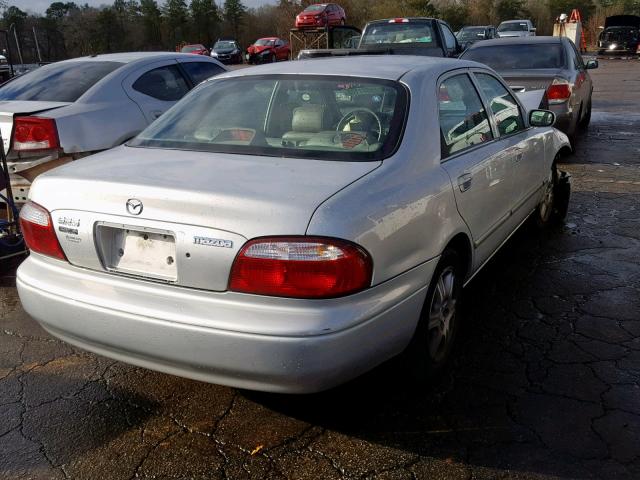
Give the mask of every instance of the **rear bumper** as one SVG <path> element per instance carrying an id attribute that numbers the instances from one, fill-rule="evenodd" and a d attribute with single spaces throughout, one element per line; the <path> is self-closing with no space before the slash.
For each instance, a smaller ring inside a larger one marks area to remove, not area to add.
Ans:
<path id="1" fill-rule="evenodd" d="M 78 347 L 131 364 L 193 379 L 248 389 L 288 393 L 308 393 L 328 389 L 355 377 L 401 352 L 410 340 L 417 324 L 429 281 L 438 260 L 433 260 L 387 282 L 355 295 L 332 300 L 301 300 L 265 297 L 224 292 L 205 292 L 136 280 L 80 269 L 65 263 L 32 254 L 18 269 L 17 286 L 24 309 L 52 334 Z"/>
<path id="2" fill-rule="evenodd" d="M 566 134 L 571 134 L 573 129 L 575 129 L 575 122 L 574 115 L 579 114 L 574 110 L 570 109 L 567 103 L 563 103 L 565 104 L 550 105 L 549 109 L 555 113 L 556 117 L 556 121 L 554 127 Z"/>

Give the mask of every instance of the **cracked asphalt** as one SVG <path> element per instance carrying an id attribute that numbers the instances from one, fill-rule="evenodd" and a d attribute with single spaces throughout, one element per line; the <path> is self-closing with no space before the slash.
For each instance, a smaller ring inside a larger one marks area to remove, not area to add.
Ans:
<path id="1" fill-rule="evenodd" d="M 573 196 L 567 224 L 545 233 L 525 225 L 466 290 L 468 316 L 451 370 L 427 391 L 411 389 L 392 363 L 338 389 L 314 396 L 282 396 L 249 392 L 191 381 L 125 365 L 80 351 L 50 337 L 22 310 L 14 285 L 14 270 L 6 269 L 0 281 L 0 479 L 131 479 L 135 478 L 192 479 L 536 479 L 573 478 L 640 479 L 640 244 L 640 90 L 639 61 L 608 61 L 593 73 L 595 90 L 593 124 L 574 155 L 565 159 L 564 168 L 573 173 Z"/>

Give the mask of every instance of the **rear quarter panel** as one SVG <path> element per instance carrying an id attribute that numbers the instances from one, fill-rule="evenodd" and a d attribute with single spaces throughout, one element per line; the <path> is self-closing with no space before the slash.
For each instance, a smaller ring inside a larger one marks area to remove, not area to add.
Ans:
<path id="1" fill-rule="evenodd" d="M 404 137 L 396 154 L 385 160 L 379 168 L 335 194 L 320 205 L 312 217 L 306 233 L 312 235 L 325 235 L 352 240 L 366 249 L 372 256 L 374 265 L 373 284 L 381 283 L 440 255 L 452 237 L 460 232 L 469 233 L 458 213 L 450 179 L 440 164 L 440 141 L 437 111 L 435 77 L 424 79 L 418 74 L 410 74 L 403 78 L 411 90 L 411 104 Z M 426 284 L 430 278 L 424 278 Z"/>

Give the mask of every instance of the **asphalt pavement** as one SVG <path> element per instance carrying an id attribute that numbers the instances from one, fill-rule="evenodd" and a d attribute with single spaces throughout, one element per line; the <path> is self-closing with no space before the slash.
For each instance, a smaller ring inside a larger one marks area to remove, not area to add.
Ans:
<path id="1" fill-rule="evenodd" d="M 570 478 L 636 479 L 640 477 L 640 233 L 640 61 L 609 60 L 592 73 L 595 85 L 593 122 L 574 155 L 565 159 L 563 167 L 573 174 L 573 196 L 566 225 L 544 233 L 525 225 L 466 289 L 468 315 L 451 369 L 426 392 L 412 388 L 392 363 L 340 388 L 319 395 L 285 396 L 250 392 L 187 380 L 121 364 L 73 348 L 49 336 L 22 310 L 14 285 L 14 271 L 8 268 L 0 280 L 0 479 L 121 479 L 144 478 L 183 479 L 537 479 Z"/>

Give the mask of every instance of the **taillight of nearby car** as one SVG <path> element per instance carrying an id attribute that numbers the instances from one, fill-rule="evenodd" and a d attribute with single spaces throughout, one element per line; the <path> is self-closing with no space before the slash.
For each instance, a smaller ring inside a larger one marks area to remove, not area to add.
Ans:
<path id="1" fill-rule="evenodd" d="M 547 89 L 547 95 L 549 104 L 557 104 L 566 102 L 571 96 L 572 92 L 572 85 L 568 81 L 561 79 L 555 79 L 551 85 Z"/>
<path id="2" fill-rule="evenodd" d="M 21 152 L 31 151 L 54 150 L 60 148 L 58 135 L 55 120 L 47 118 L 28 116 L 23 117 L 16 117 L 14 127 L 12 142 L 12 149 Z"/>

